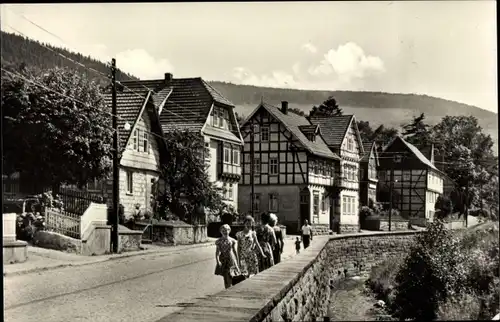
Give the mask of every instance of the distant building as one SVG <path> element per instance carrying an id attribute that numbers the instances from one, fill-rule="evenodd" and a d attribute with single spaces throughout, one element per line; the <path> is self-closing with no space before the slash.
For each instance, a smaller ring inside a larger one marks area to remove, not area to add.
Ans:
<path id="1" fill-rule="evenodd" d="M 240 182 L 239 207 L 242 212 L 251 212 L 252 190 L 252 179 L 255 187 L 254 208 L 254 215 L 258 218 L 261 212 L 272 212 L 278 214 L 279 222 L 287 226 L 287 231 L 297 232 L 306 218 L 315 228 L 316 233 L 328 233 L 333 218 L 332 191 L 336 184 L 337 173 L 339 169 L 339 157 L 329 149 L 323 139 L 323 129 L 319 126 L 310 123 L 306 117 L 289 112 L 287 102 L 283 102 L 280 108 L 261 102 L 242 124 L 241 129 L 245 143 L 242 156 L 243 166 L 243 174 Z M 253 178 L 251 168 L 253 158 Z"/>
<path id="2" fill-rule="evenodd" d="M 364 154 L 360 162 L 360 202 L 361 206 L 370 206 L 370 200 L 377 202 L 377 192 L 378 178 L 377 169 L 379 165 L 378 153 L 375 142 L 364 142 L 363 144 Z"/>
<path id="3" fill-rule="evenodd" d="M 438 197 L 443 194 L 443 186 L 445 175 L 418 149 L 413 145 L 398 136 L 392 140 L 383 150 L 378 172 L 381 185 L 385 191 L 389 191 L 391 180 L 391 170 L 393 170 L 393 209 L 397 209 L 403 218 L 410 218 L 413 223 L 423 225 L 428 221 L 434 219 L 435 208 L 435 204 Z"/>
<path id="4" fill-rule="evenodd" d="M 342 115 L 338 116 L 311 116 L 310 120 L 312 124 L 320 126 L 322 130 L 322 136 L 332 152 L 341 157 L 341 178 L 339 186 L 340 190 L 338 197 L 334 199 L 335 203 L 334 219 L 339 226 L 341 232 L 351 231 L 357 232 L 359 228 L 359 206 L 360 202 L 359 191 L 360 186 L 359 183 L 360 162 L 361 158 L 364 154 L 363 144 L 358 129 L 356 119 L 354 115 Z"/>
<path id="5" fill-rule="evenodd" d="M 243 142 L 234 110 L 235 106 L 210 85 L 201 78 L 173 78 L 172 74 L 166 73 L 164 79 L 137 81 L 128 81 L 122 82 L 126 87 L 138 92 L 152 90 L 155 94 L 155 104 L 163 133 L 177 129 L 182 130 L 188 130 L 202 135 L 205 141 L 205 145 L 209 150 L 209 154 L 205 156 L 208 166 L 209 179 L 219 187 L 224 189 L 223 198 L 225 203 L 232 206 L 237 210 L 238 190 L 238 182 L 241 176 L 240 153 Z"/>

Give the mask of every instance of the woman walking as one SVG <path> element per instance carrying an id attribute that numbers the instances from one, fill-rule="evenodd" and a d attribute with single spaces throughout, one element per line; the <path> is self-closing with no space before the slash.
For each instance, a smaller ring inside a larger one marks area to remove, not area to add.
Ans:
<path id="1" fill-rule="evenodd" d="M 236 234 L 238 244 L 237 248 L 238 252 L 239 264 L 241 274 L 248 278 L 249 277 L 258 273 L 259 271 L 259 264 L 258 253 L 262 258 L 266 257 L 257 239 L 257 236 L 254 230 L 255 223 L 254 219 L 250 216 L 246 216 L 244 220 L 244 229 Z"/>
<path id="2" fill-rule="evenodd" d="M 273 253 L 274 263 L 275 265 L 281 262 L 281 255 L 283 251 L 284 245 L 283 234 L 281 228 L 277 225 L 278 223 L 278 218 L 276 214 L 272 213 L 270 215 L 270 226 L 273 228 L 275 235 L 277 243 L 275 245 L 273 249 Z"/>
<path id="3" fill-rule="evenodd" d="M 311 240 L 312 242 L 313 237 L 313 233 L 312 228 L 309 224 L 307 219 L 306 221 L 305 219 L 304 224 L 301 229 L 302 237 L 304 248 L 305 249 L 307 249 L 309 246 Z"/>
<path id="4" fill-rule="evenodd" d="M 259 271 L 263 271 L 268 268 L 274 265 L 273 248 L 276 243 L 276 237 L 273 229 L 269 225 L 269 214 L 263 213 L 261 216 L 261 224 L 256 230 L 258 240 L 263 252 L 266 257 L 260 256 L 259 261 Z"/>
<path id="5" fill-rule="evenodd" d="M 222 276 L 224 280 L 224 284 L 226 289 L 232 286 L 232 279 L 233 277 L 241 275 L 238 265 L 238 261 L 236 249 L 236 240 L 230 237 L 229 234 L 231 230 L 230 226 L 226 224 L 221 226 L 220 230 L 222 237 L 216 240 L 215 244 L 216 246 L 216 252 L 215 256 L 217 265 L 215 271 L 215 275 Z"/>

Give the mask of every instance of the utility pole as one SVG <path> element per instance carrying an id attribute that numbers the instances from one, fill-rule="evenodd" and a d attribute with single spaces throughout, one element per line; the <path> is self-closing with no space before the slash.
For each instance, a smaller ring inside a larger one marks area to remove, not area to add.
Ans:
<path id="1" fill-rule="evenodd" d="M 251 151 L 250 159 L 251 157 L 250 164 L 250 172 L 251 192 L 251 214 L 253 218 L 255 216 L 254 211 L 255 211 L 254 207 L 255 197 L 254 188 L 255 190 L 254 177 L 254 152 L 255 154 L 254 147 L 254 125 L 252 122 L 250 126 L 251 132 L 251 140 L 250 153 Z"/>
<path id="2" fill-rule="evenodd" d="M 395 160 L 393 158 L 393 162 L 391 162 L 390 181 L 390 186 L 389 191 L 390 195 L 389 204 L 389 231 L 391 231 L 392 222 L 392 218 L 393 198 L 393 194 L 394 170 L 394 164 Z"/>
<path id="3" fill-rule="evenodd" d="M 116 90 L 116 61 L 113 57 L 111 65 L 112 96 L 112 116 L 113 138 L 113 204 L 112 223 L 111 240 L 113 249 L 113 253 L 118 253 L 119 247 L 118 248 L 119 238 L 118 230 L 119 218 L 119 169 L 118 146 L 118 136 L 117 113 Z"/>

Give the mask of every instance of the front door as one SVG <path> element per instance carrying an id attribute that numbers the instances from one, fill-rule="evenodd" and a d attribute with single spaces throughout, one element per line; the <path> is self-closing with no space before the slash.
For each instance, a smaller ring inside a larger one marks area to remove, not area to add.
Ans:
<path id="1" fill-rule="evenodd" d="M 300 229 L 303 224 L 305 220 L 308 220 L 310 224 L 310 193 L 308 189 L 309 188 L 304 188 L 300 193 L 300 220 L 298 228 Z"/>

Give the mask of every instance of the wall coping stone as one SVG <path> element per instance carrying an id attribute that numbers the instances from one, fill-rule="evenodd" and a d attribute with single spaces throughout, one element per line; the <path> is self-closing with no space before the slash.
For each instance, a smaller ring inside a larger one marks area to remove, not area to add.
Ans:
<path id="1" fill-rule="evenodd" d="M 216 322 L 223 321 L 247 321 L 254 322 L 261 321 L 267 316 L 319 258 L 320 253 L 330 241 L 363 237 L 364 238 L 378 236 L 417 235 L 425 230 L 408 230 L 406 231 L 379 231 L 336 235 L 316 236 L 313 242 L 309 247 L 298 254 L 232 287 L 198 301 L 194 305 L 173 313 L 156 322 L 169 322 L 191 321 L 199 319 Z"/>
<path id="2" fill-rule="evenodd" d="M 135 230 L 119 230 L 119 235 L 141 235 L 141 236 L 143 235 L 143 231 Z"/>
<path id="3" fill-rule="evenodd" d="M 28 243 L 24 241 L 18 240 L 4 240 L 3 243 L 3 248 L 10 248 L 23 247 L 27 247 Z"/>

